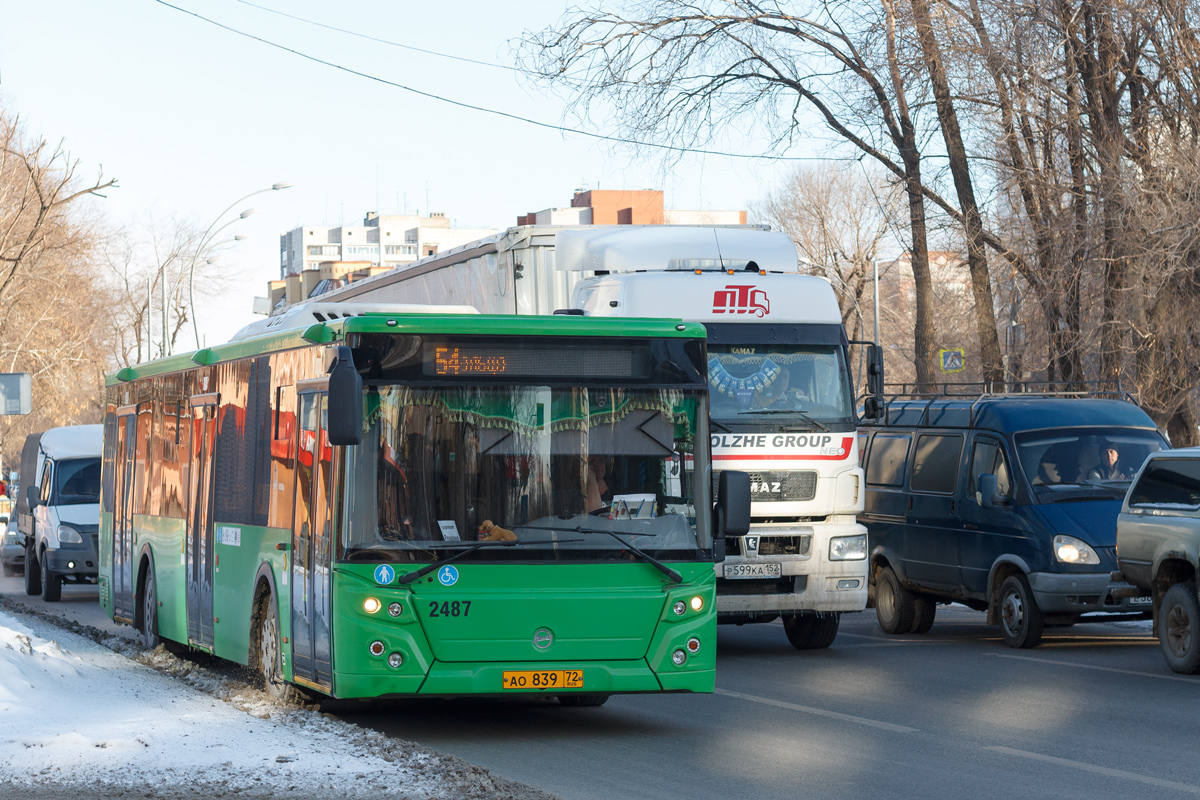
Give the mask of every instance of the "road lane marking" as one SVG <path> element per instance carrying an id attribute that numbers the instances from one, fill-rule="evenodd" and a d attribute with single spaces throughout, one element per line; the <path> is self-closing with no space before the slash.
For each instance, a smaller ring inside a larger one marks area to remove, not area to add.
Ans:
<path id="1" fill-rule="evenodd" d="M 874 727 L 901 733 L 919 732 L 919 729 L 889 723 L 791 703 L 717 688 L 715 694 L 726 696 L 776 707 Z"/>
<path id="2" fill-rule="evenodd" d="M 1184 682 L 1194 685 L 1200 685 L 1200 679 L 1187 677 L 1179 675 L 1169 675 L 1097 666 L 1059 660 L 1017 655 L 994 653 L 989 653 L 988 656 L 1020 660 L 1038 663 L 1063 666 L 1122 674 Z"/>
<path id="3" fill-rule="evenodd" d="M 1064 766 L 1087 772 L 1139 782 L 1159 787 L 1172 789 L 1192 794 L 1200 795 L 1200 786 L 1175 782 L 1131 772 L 1089 764 L 1082 762 L 1029 752 L 1001 746 L 988 746 L 983 749 L 995 752 L 1044 762 L 1058 766 Z"/>

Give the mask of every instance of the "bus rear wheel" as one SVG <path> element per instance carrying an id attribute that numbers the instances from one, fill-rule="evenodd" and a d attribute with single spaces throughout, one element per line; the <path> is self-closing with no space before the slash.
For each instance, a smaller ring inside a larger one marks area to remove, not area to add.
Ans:
<path id="1" fill-rule="evenodd" d="M 256 666 L 265 691 L 270 695 L 278 699 L 290 701 L 296 699 L 298 694 L 294 686 L 283 678 L 279 626 L 277 608 L 272 595 L 268 593 L 262 596 L 256 617 L 259 621 L 257 633 Z"/>
<path id="2" fill-rule="evenodd" d="M 559 695 L 558 700 L 561 705 L 569 707 L 597 707 L 603 705 L 609 699 L 610 695 L 606 694 L 578 694 L 574 695 Z"/>
<path id="3" fill-rule="evenodd" d="M 145 649 L 155 649 L 161 641 L 157 631 L 157 597 L 156 584 L 153 567 L 148 565 L 145 576 L 142 591 L 142 610 L 141 643 Z"/>

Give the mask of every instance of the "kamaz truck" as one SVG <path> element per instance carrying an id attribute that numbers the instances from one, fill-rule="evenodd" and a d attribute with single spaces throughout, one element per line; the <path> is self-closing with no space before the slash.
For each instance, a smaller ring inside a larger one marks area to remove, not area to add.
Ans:
<path id="1" fill-rule="evenodd" d="M 786 235 L 757 226 L 522 226 L 320 295 L 320 302 L 453 304 L 473 306 L 483 313 L 676 318 L 703 323 L 708 331 L 707 364 L 714 487 L 722 469 L 751 473 L 752 527 L 745 539 L 727 539 L 727 559 L 716 565 L 718 622 L 737 624 L 782 620 L 788 639 L 798 650 L 828 647 L 836 637 L 841 613 L 863 611 L 867 602 L 868 567 L 866 529 L 855 520 L 864 503 L 864 482 L 858 456 L 856 405 L 848 343 L 834 290 L 824 278 L 800 274 L 795 246 Z M 877 346 L 868 347 L 871 387 L 876 394 L 882 386 L 882 363 Z"/>

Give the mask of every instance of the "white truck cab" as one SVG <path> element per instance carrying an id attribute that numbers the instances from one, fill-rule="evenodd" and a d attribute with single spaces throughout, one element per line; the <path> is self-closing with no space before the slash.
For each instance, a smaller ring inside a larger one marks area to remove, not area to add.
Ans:
<path id="1" fill-rule="evenodd" d="M 96 583 L 98 572 L 99 497 L 101 484 L 102 426 L 97 424 L 55 428 L 27 437 L 22 454 L 21 476 L 22 490 L 18 502 L 18 527 L 25 543 L 25 588 L 28 595 L 40 594 L 48 603 L 60 600 L 63 583 Z"/>

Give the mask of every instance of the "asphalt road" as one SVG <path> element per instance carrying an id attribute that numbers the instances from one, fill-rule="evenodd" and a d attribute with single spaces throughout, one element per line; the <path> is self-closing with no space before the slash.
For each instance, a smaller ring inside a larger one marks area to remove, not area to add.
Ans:
<path id="1" fill-rule="evenodd" d="M 1200 678 L 1174 675 L 1165 666 L 1147 623 L 1086 624 L 1049 630 L 1041 647 L 1017 652 L 1002 645 L 997 629 L 983 625 L 983 614 L 956 607 L 940 607 L 936 624 L 926 636 L 889 637 L 878 629 L 872 612 L 846 617 L 832 649 L 801 654 L 790 648 L 779 624 L 720 628 L 717 695 L 616 696 L 601 708 L 565 708 L 550 700 L 426 700 L 385 703 L 346 718 L 462 758 L 503 776 L 569 798 L 819 798 L 909 797 L 936 798 L 1023 797 L 1088 798 L 1188 797 L 1200 795 L 1200 763 L 1193 757 L 1199 736 Z M 92 587 L 69 587 L 58 609 L 82 623 L 105 625 Z M 0 592 L 23 595 L 18 579 L 0 579 Z"/>

